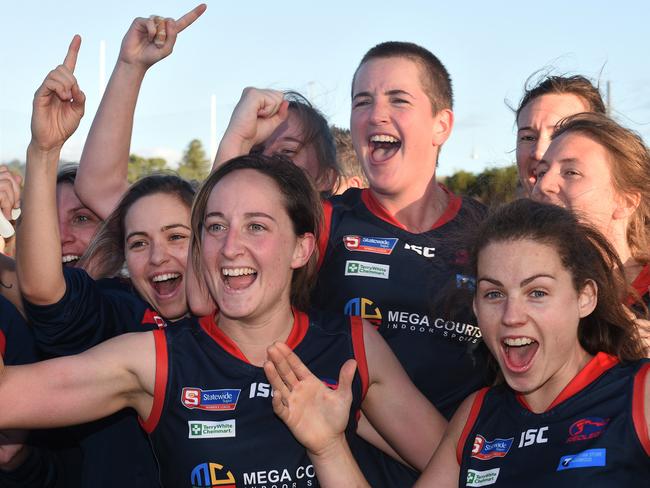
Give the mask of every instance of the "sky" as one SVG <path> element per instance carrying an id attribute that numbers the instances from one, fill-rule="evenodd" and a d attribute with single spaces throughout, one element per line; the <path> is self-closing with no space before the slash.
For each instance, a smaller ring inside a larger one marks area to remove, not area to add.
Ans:
<path id="1" fill-rule="evenodd" d="M 647 23 L 650 18 L 650 2 L 623 0 L 521 2 L 517 1 L 400 1 L 332 0 L 320 3 L 288 0 L 235 2 L 208 0 L 206 13 L 179 36 L 173 54 L 150 69 L 144 81 L 135 116 L 131 152 L 147 157 L 162 156 L 174 167 L 192 138 L 199 138 L 208 152 L 210 147 L 210 97 L 217 96 L 217 138 L 222 135 L 243 88 L 249 86 L 302 91 L 336 126 L 349 127 L 351 77 L 362 55 L 375 44 L 389 40 L 411 41 L 423 45 L 439 57 L 452 75 L 455 99 L 455 126 L 440 156 L 439 175 L 448 175 L 460 170 L 479 172 L 487 167 L 510 165 L 514 161 L 515 131 L 513 115 L 507 104 L 517 105 L 528 77 L 542 69 L 557 74 L 584 74 L 604 86 L 609 80 L 614 118 L 650 140 L 650 64 L 647 59 Z M 105 40 L 107 79 L 117 58 L 121 41 L 134 17 L 155 14 L 177 18 L 199 3 L 185 0 L 79 0 L 54 2 L 38 0 L 31 2 L 4 2 L 0 7 L 3 24 L 0 35 L 0 162 L 23 158 L 30 139 L 29 129 L 33 94 L 49 71 L 62 62 L 73 34 L 82 35 L 82 44 L 75 74 L 87 97 L 86 114 L 79 128 L 62 150 L 62 160 L 77 161 L 99 101 L 100 42 Z"/>

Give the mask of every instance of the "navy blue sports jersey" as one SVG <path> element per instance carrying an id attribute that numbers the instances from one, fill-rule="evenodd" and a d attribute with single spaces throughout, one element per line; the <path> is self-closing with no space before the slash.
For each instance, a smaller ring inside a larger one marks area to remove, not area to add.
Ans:
<path id="1" fill-rule="evenodd" d="M 314 470 L 304 448 L 295 439 L 285 425 L 273 412 L 270 386 L 262 368 L 251 364 L 235 344 L 220 330 L 212 317 L 203 317 L 196 327 L 171 328 L 154 332 L 156 347 L 156 376 L 154 400 L 151 414 L 143 426 L 149 433 L 153 447 L 159 460 L 163 485 L 171 487 L 268 488 L 285 486 L 295 488 L 319 486 Z M 286 342 L 318 378 L 331 388 L 336 388 L 340 368 L 347 359 L 354 358 L 358 361 L 358 370 L 353 381 L 353 398 L 348 433 L 356 429 L 355 413 L 359 408 L 368 385 L 368 380 L 361 320 L 315 313 L 305 314 L 294 310 L 294 326 Z"/>
<path id="2" fill-rule="evenodd" d="M 67 291 L 58 303 L 44 306 L 35 305 L 25 302 L 25 311 L 34 331 L 39 348 L 48 356 L 62 356 L 80 353 L 108 339 L 124 333 L 150 331 L 168 325 L 138 294 L 127 280 L 115 278 L 94 281 L 84 270 L 76 268 L 63 268 Z M 159 487 L 157 465 L 147 437 L 140 427 L 135 412 L 127 409 L 100 420 L 79 426 L 74 431 L 83 452 L 82 486 L 96 488 L 122 486 L 145 488 Z"/>
<path id="3" fill-rule="evenodd" d="M 0 295 L 0 353 L 6 365 L 16 365 L 32 363 L 37 360 L 37 352 L 32 331 L 27 325 L 25 321 L 16 308 L 7 300 Z"/>
<path id="4" fill-rule="evenodd" d="M 33 327 L 38 347 L 46 354 L 52 356 L 60 356 L 80 353 L 108 339 L 127 332 L 149 331 L 166 325 L 165 321 L 140 297 L 128 280 L 116 278 L 93 280 L 84 270 L 76 268 L 63 268 L 67 291 L 58 303 L 47 305 L 36 305 L 25 301 L 24 305 L 27 318 Z"/>
<path id="5" fill-rule="evenodd" d="M 650 361 L 644 360 L 622 366 L 615 357 L 599 352 L 567 386 L 545 412 L 537 414 L 528 409 L 523 398 L 504 385 L 482 390 L 478 393 L 458 445 L 460 471 L 459 486 L 534 487 L 574 488 L 579 487 L 634 487 L 647 486 L 650 478 L 650 443 L 643 410 L 644 382 L 650 368 Z"/>
<path id="6" fill-rule="evenodd" d="M 316 287 L 312 297 L 315 307 L 363 317 L 376 325 L 379 331 L 401 362 L 413 382 L 444 416 L 450 417 L 464 398 L 487 383 L 484 354 L 472 354 L 482 340 L 471 309 L 471 296 L 475 280 L 465 272 L 467 254 L 462 243 L 464 230 L 476 224 L 484 215 L 484 208 L 474 201 L 464 200 L 450 193 L 448 207 L 432 230 L 419 234 L 410 233 L 380 206 L 368 190 L 351 189 L 325 204 L 327 230 L 320 244 L 322 262 Z"/>

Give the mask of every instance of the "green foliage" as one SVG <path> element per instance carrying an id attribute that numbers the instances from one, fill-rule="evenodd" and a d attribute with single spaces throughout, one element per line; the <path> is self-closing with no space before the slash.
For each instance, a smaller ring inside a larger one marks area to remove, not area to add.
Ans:
<path id="1" fill-rule="evenodd" d="M 460 171 L 445 179 L 445 184 L 449 189 L 455 193 L 472 197 L 477 199 L 489 206 L 510 202 L 516 198 L 518 179 L 517 167 L 514 165 L 502 168 L 488 168 L 477 175 L 464 171 Z"/>
<path id="2" fill-rule="evenodd" d="M 189 144 L 183 156 L 181 163 L 178 168 L 178 172 L 181 177 L 189 181 L 193 180 L 200 181 L 204 180 L 208 175 L 210 171 L 210 163 L 200 140 L 194 139 Z"/>
<path id="3" fill-rule="evenodd" d="M 132 154 L 129 156 L 128 171 L 128 176 L 127 176 L 129 183 L 133 183 L 140 178 L 156 172 L 167 170 L 166 160 L 162 158 L 145 158 Z"/>

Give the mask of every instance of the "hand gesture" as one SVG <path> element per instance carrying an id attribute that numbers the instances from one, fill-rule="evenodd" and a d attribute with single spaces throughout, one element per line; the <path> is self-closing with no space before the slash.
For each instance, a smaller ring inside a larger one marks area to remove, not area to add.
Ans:
<path id="1" fill-rule="evenodd" d="M 48 74 L 43 83 L 35 93 L 33 104 L 33 111 L 31 123 L 32 143 L 36 147 L 41 150 L 47 151 L 60 149 L 64 143 L 76 130 L 84 113 L 85 95 L 80 89 L 74 76 L 74 71 L 81 42 L 81 38 L 76 34 L 70 44 L 64 62 Z"/>
<path id="2" fill-rule="evenodd" d="M 232 114 L 225 137 L 231 135 L 248 144 L 251 148 L 269 138 L 275 129 L 288 117 L 288 102 L 284 99 L 284 95 L 281 91 L 266 89 L 260 89 L 248 87 L 243 90 L 242 95 Z"/>
<path id="3" fill-rule="evenodd" d="M 148 18 L 136 18 L 131 25 L 122 42 L 119 56 L 119 60 L 129 64 L 138 65 L 147 68 L 171 54 L 176 41 L 176 36 L 200 17 L 207 8 L 205 4 L 201 4 L 177 20 L 152 15 Z"/>
<path id="4" fill-rule="evenodd" d="M 286 344 L 276 343 L 267 349 L 268 359 L 264 365 L 265 373 L 273 388 L 273 410 L 285 423 L 299 442 L 313 454 L 322 453 L 343 436 L 348 420 L 352 397 L 351 386 L 357 363 L 353 360 L 348 360 L 341 368 L 337 390 L 331 390 L 308 369 Z"/>

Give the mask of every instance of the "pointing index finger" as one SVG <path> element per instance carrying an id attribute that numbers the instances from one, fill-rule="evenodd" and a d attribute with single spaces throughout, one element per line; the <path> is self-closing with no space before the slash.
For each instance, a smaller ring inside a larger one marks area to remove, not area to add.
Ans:
<path id="1" fill-rule="evenodd" d="M 204 13 L 207 8 L 206 4 L 200 4 L 189 12 L 184 15 L 176 21 L 177 28 L 177 32 L 180 32 L 186 28 L 190 25 Z"/>
<path id="2" fill-rule="evenodd" d="M 80 47 L 81 42 L 81 38 L 79 35 L 75 35 L 72 40 L 69 46 L 68 51 L 64 60 L 63 65 L 67 67 L 71 72 L 74 72 Z"/>

